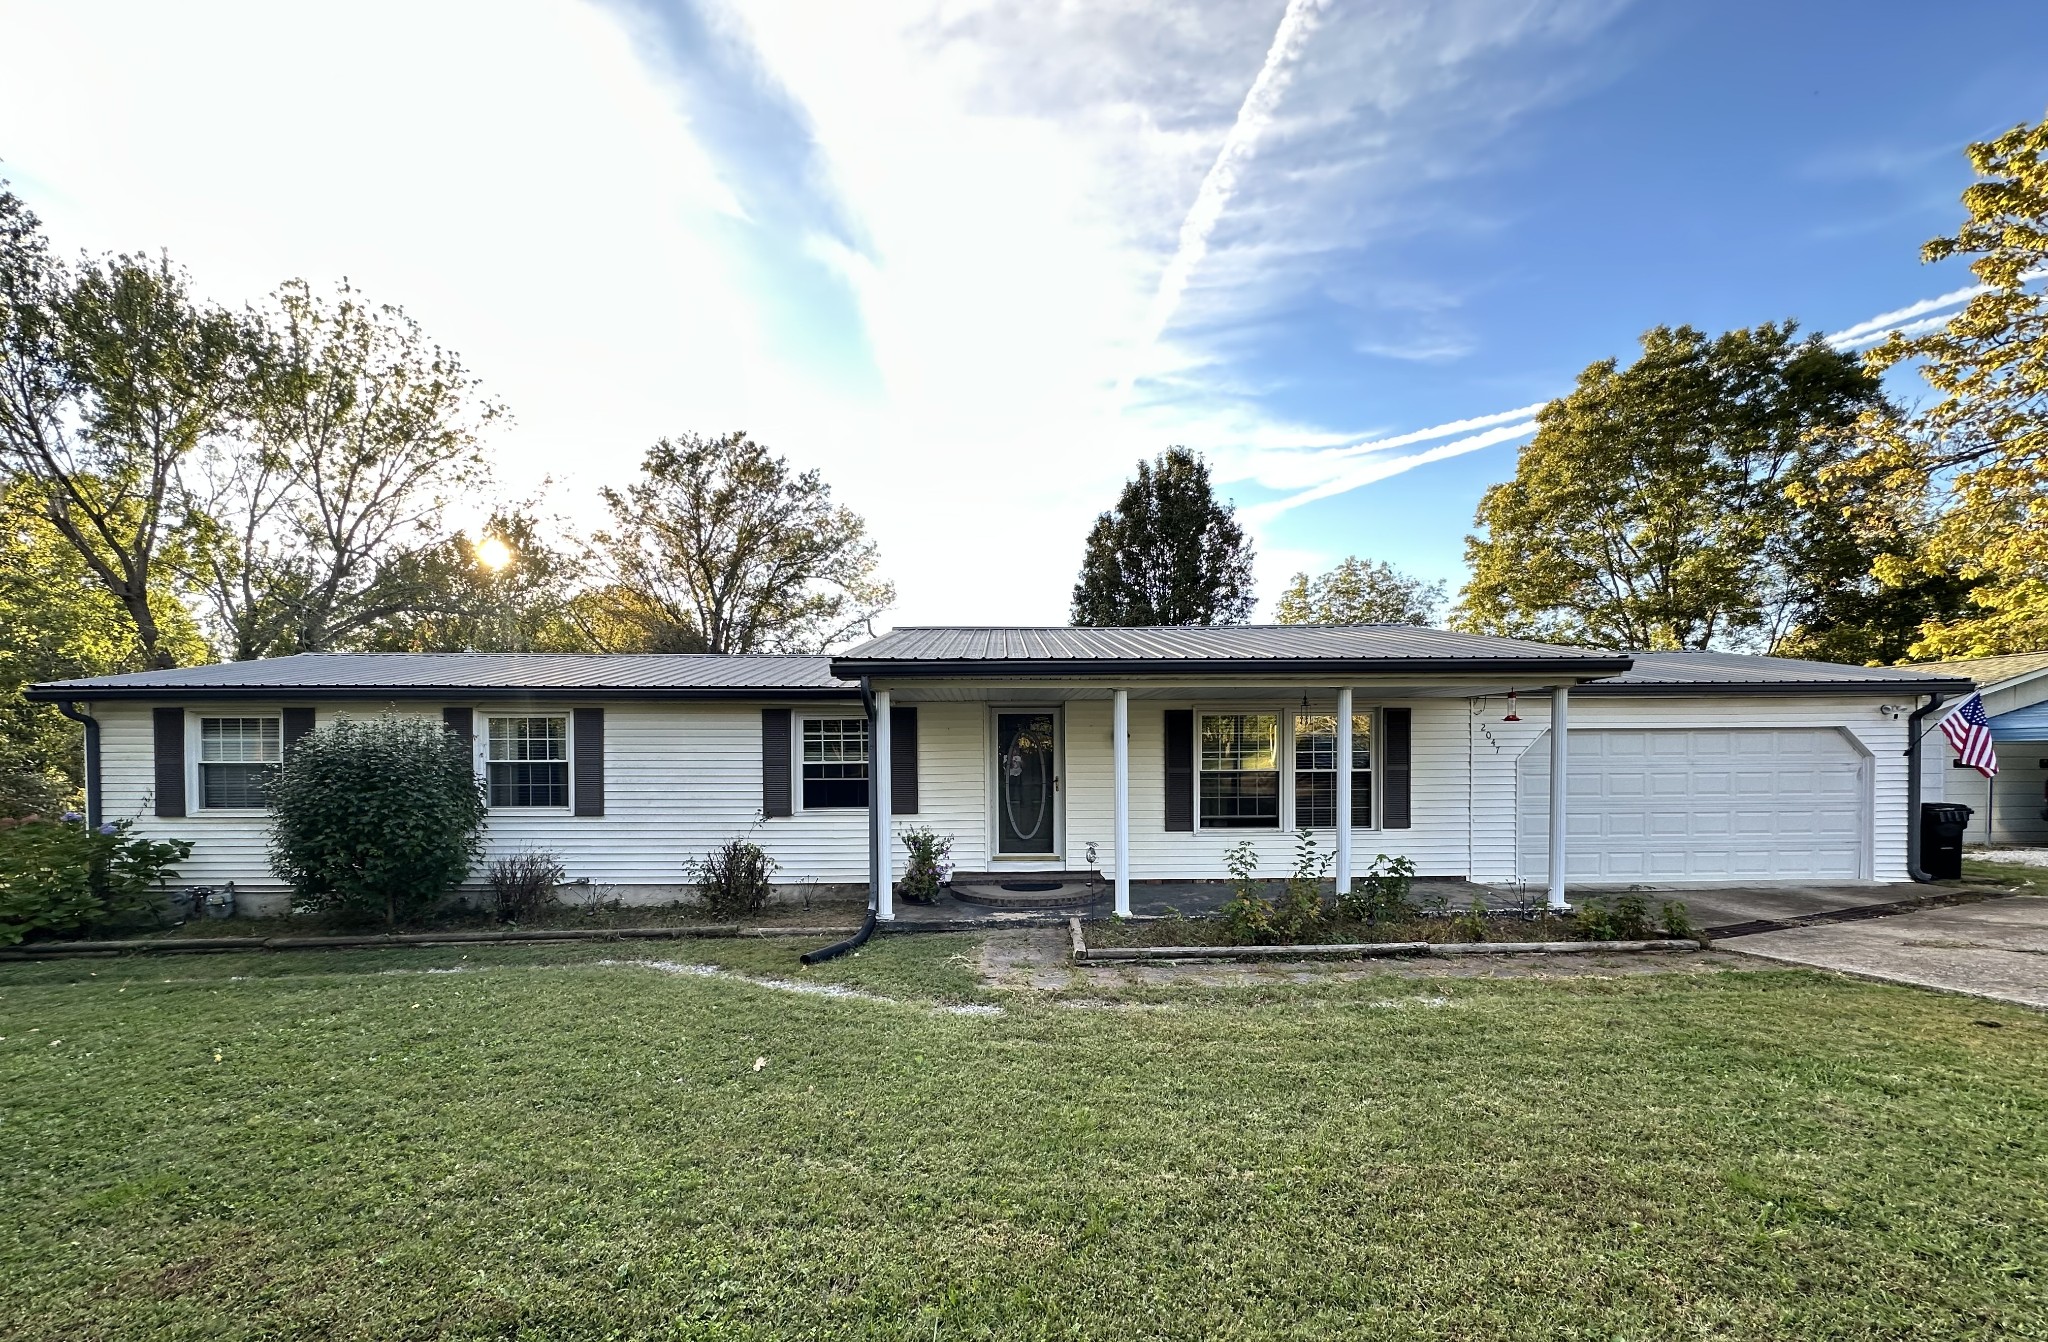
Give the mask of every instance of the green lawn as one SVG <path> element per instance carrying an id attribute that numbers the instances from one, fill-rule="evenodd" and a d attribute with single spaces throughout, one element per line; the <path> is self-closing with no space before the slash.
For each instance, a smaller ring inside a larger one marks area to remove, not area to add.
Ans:
<path id="1" fill-rule="evenodd" d="M 835 999 L 597 960 L 653 957 L 793 977 L 792 946 L 726 942 L 77 961 L 0 965 L 0 1333 L 24 1338 L 1457 1337 L 2040 1337 L 2048 1326 L 2048 1019 L 2011 1008 L 1798 972 L 1702 973 L 1571 981 L 1410 979 L 997 996 L 979 986 L 968 937 L 893 937 L 812 974 L 875 995 Z M 996 1001 L 1001 1015 L 944 1010 Z"/>

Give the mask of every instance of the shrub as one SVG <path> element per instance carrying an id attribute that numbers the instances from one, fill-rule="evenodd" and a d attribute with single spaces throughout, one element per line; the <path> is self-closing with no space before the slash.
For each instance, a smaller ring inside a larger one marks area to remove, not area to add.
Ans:
<path id="1" fill-rule="evenodd" d="M 1660 905 L 1659 918 L 1664 936 L 1675 939 L 1689 939 L 1699 936 L 1699 929 L 1692 923 L 1686 904 L 1678 901 L 1665 901 Z"/>
<path id="2" fill-rule="evenodd" d="M 368 722 L 341 718 L 297 740 L 270 790 L 272 870 L 293 886 L 301 908 L 394 925 L 428 912 L 465 879 L 480 858 L 486 803 L 467 745 L 436 722 L 391 716 Z"/>
<path id="3" fill-rule="evenodd" d="M 1279 939 L 1284 942 L 1299 943 L 1312 938 L 1327 917 L 1328 911 L 1322 895 L 1322 886 L 1336 854 L 1320 854 L 1313 833 L 1304 827 L 1296 833 L 1294 866 L 1286 882 L 1283 896 L 1275 911 L 1274 926 Z"/>
<path id="4" fill-rule="evenodd" d="M 932 903 L 950 875 L 951 865 L 947 860 L 954 839 L 951 835 L 941 836 L 928 827 L 915 827 L 900 835 L 910 854 L 904 875 L 898 883 L 897 890 L 906 899 L 919 903 Z"/>
<path id="5" fill-rule="evenodd" d="M 1399 917 L 1407 910 L 1415 869 L 1411 859 L 1378 854 L 1365 873 L 1354 884 L 1353 890 L 1339 897 L 1339 910 L 1345 917 L 1370 923 Z"/>
<path id="6" fill-rule="evenodd" d="M 534 919 L 557 903 L 557 888 L 567 876 L 560 855 L 550 850 L 536 849 L 520 851 L 497 859 L 487 867 L 486 879 L 494 898 L 496 916 L 500 922 L 517 922 Z"/>
<path id="7" fill-rule="evenodd" d="M 0 828 L 0 945 L 12 945 L 37 932 L 69 932 L 160 908 L 165 879 L 177 875 L 173 865 L 189 857 L 193 844 L 182 840 L 155 841 L 129 837 L 127 822 L 105 824 L 94 830 L 75 815 L 58 820 L 28 820 Z"/>
<path id="8" fill-rule="evenodd" d="M 1582 900 L 1576 913 L 1577 934 L 1581 940 L 1600 941 L 1617 939 L 1614 922 L 1604 900 L 1588 895 Z"/>
<path id="9" fill-rule="evenodd" d="M 1477 943 L 1489 940 L 1488 925 L 1486 921 L 1487 907 L 1483 899 L 1475 893 L 1468 908 L 1457 915 L 1452 921 L 1453 933 L 1467 941 Z"/>
<path id="10" fill-rule="evenodd" d="M 690 865 L 704 905 L 719 916 L 734 916 L 757 911 L 764 905 L 770 892 L 770 877 L 777 865 L 758 845 L 743 839 L 736 839 Z"/>
<path id="11" fill-rule="evenodd" d="M 1655 932 L 1646 899 L 1639 893 L 1631 891 L 1621 895 L 1615 902 L 1612 917 L 1613 931 L 1616 938 L 1624 940 L 1641 940 L 1649 938 Z"/>
<path id="12" fill-rule="evenodd" d="M 1232 897 L 1219 908 L 1219 915 L 1234 944 L 1265 944 L 1275 940 L 1272 903 L 1261 892 L 1256 874 L 1258 859 L 1254 843 L 1248 839 L 1235 844 L 1226 852 L 1225 863 L 1233 888 Z"/>

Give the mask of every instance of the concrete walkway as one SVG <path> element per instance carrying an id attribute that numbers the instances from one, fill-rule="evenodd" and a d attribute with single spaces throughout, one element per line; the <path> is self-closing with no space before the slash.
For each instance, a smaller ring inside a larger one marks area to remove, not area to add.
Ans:
<path id="1" fill-rule="evenodd" d="M 1745 936 L 1718 943 L 1717 948 L 1784 962 L 2048 1009 L 2048 897 L 2017 896 L 1862 921 L 1827 924 Z"/>

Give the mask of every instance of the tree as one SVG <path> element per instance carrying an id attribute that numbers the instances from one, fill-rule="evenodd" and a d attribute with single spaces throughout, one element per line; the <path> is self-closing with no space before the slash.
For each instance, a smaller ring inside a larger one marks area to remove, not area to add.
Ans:
<path id="1" fill-rule="evenodd" d="M 1348 625 L 1386 623 L 1426 626 L 1432 623 L 1445 595 L 1445 584 L 1408 576 L 1384 561 L 1365 560 L 1354 556 L 1313 580 L 1304 572 L 1296 574 L 1275 608 L 1278 622 L 1284 624 Z"/>
<path id="2" fill-rule="evenodd" d="M 187 276 L 166 259 L 119 255 L 66 268 L 51 257 L 36 218 L 11 191 L 0 185 L 0 465 L 35 488 L 38 507 L 131 620 L 147 667 L 174 664 L 164 631 L 162 565 L 177 519 L 172 495 L 181 465 L 230 422 L 243 389 L 250 347 L 240 318 L 192 300 Z"/>
<path id="3" fill-rule="evenodd" d="M 1961 197 L 1968 216 L 1955 235 L 1931 240 L 1921 252 L 1928 263 L 1963 256 L 1983 288 L 1952 320 L 1915 338 L 1897 332 L 1868 356 L 1873 373 L 1912 361 L 1941 399 L 1910 419 L 1868 414 L 1860 428 L 1866 448 L 1826 472 L 1826 489 L 1861 493 L 1864 506 L 1848 505 L 1859 524 L 1872 514 L 1925 516 L 1928 524 L 1900 533 L 1907 544 L 1886 546 L 1874 569 L 1888 587 L 1905 589 L 1953 575 L 1971 587 L 1967 604 L 1926 617 L 1910 652 L 1917 657 L 1967 657 L 2037 650 L 2048 645 L 2048 284 L 2048 119 L 1969 147 L 1968 158 L 1979 178 Z"/>
<path id="4" fill-rule="evenodd" d="M 381 919 L 388 927 L 427 912 L 465 879 L 482 855 L 486 802 L 467 744 L 435 720 L 390 716 L 368 722 L 339 718 L 298 739 L 270 788 L 272 868 L 305 907 L 356 919 Z"/>
<path id="5" fill-rule="evenodd" d="M 1100 514 L 1088 537 L 1081 572 L 1072 595 L 1071 622 L 1084 626 L 1203 625 L 1244 623 L 1254 606 L 1252 545 L 1235 520 L 1233 507 L 1216 499 L 1205 460 L 1184 447 L 1174 446 L 1153 462 L 1138 462 L 1137 477 L 1126 484 L 1114 510 Z"/>
<path id="6" fill-rule="evenodd" d="M 375 651 L 604 651 L 607 644 L 585 632 L 577 587 L 585 565 L 549 540 L 539 519 L 519 506 L 496 510 L 475 538 L 460 532 L 414 558 L 406 582 L 420 593 L 413 609 L 383 619 L 368 632 L 365 645 Z"/>
<path id="7" fill-rule="evenodd" d="M 21 693 L 29 683 L 138 670 L 145 664 L 132 621 L 65 538 L 56 531 L 42 511 L 40 490 L 30 480 L 0 480 L 0 815 L 53 814 L 74 802 L 83 784 L 79 730 L 51 705 L 28 702 Z M 175 595 L 159 590 L 152 605 L 162 613 L 162 646 L 179 662 L 201 661 L 205 646 Z"/>
<path id="8" fill-rule="evenodd" d="M 1863 416 L 1887 413 L 1875 375 L 1815 337 L 1799 340 L 1790 322 L 1732 331 L 1712 339 L 1689 327 L 1657 327 L 1642 336 L 1642 356 L 1626 369 L 1611 359 L 1587 367 L 1573 392 L 1541 410 L 1537 435 L 1521 452 L 1514 479 L 1487 490 L 1465 549 L 1472 575 L 1454 612 L 1454 625 L 1475 631 L 1628 648 L 1774 648 L 1818 610 L 1842 582 L 1861 582 L 1868 567 L 1840 510 L 1801 505 L 1796 496 L 1849 451 L 1842 435 Z"/>
<path id="9" fill-rule="evenodd" d="M 631 630 L 638 650 L 668 652 L 763 653 L 820 651 L 870 626 L 873 617 L 894 599 L 893 588 L 876 577 L 877 551 L 858 515 L 832 503 L 830 490 L 816 470 L 793 474 L 785 461 L 740 431 L 709 439 L 693 434 L 659 441 L 644 455 L 641 478 L 623 490 L 602 489 L 613 525 L 595 536 L 608 561 L 610 582 L 601 589 L 603 619 L 612 631 Z"/>
<path id="10" fill-rule="evenodd" d="M 282 286 L 254 327 L 259 340 L 248 383 L 246 440 L 214 447 L 187 472 L 184 500 L 192 536 L 190 581 L 202 594 L 217 643 L 236 659 L 330 650 L 369 642 L 378 623 L 430 606 L 446 568 L 435 557 L 450 541 L 439 519 L 451 502 L 477 491 L 488 479 L 478 435 L 502 413 L 453 354 L 429 342 L 415 322 L 394 306 L 372 306 L 344 282 L 330 303 L 296 279 Z"/>

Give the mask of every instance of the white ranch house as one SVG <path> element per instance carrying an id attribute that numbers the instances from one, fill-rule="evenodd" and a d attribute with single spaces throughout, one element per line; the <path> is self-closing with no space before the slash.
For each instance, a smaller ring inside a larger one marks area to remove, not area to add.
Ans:
<path id="1" fill-rule="evenodd" d="M 489 797 L 488 854 L 553 848 L 574 876 L 611 887 L 628 902 L 669 900 L 686 890 L 688 862 L 736 836 L 750 836 L 776 861 L 783 886 L 874 888 L 881 918 L 894 916 L 888 880 L 878 880 L 871 837 L 920 824 L 950 835 L 963 873 L 1100 873 L 1126 911 L 1134 883 L 1221 879 L 1226 849 L 1252 838 L 1268 873 L 1287 869 L 1297 826 L 1317 831 L 1342 887 L 1378 853 L 1410 857 L 1420 874 L 1544 890 L 1557 903 L 1571 884 L 1905 880 L 1909 869 L 1909 716 L 1971 688 L 1968 678 L 1713 653 L 1624 654 L 1402 626 L 1184 628 L 905 628 L 833 656 L 319 654 L 54 683 L 30 691 L 88 722 L 89 802 L 95 818 L 132 819 L 139 833 L 194 841 L 185 882 L 234 885 L 254 907 L 282 907 L 284 891 L 268 868 L 262 782 L 301 734 L 340 715 L 424 714 L 468 740 Z M 882 848 L 897 873 L 906 851 L 894 841 Z"/>

